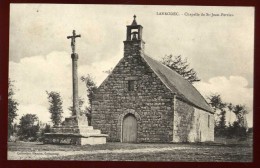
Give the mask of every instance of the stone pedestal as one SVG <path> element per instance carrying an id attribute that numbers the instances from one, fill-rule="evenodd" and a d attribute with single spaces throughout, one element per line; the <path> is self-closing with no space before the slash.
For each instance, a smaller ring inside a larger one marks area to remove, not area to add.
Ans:
<path id="1" fill-rule="evenodd" d="M 92 126 L 85 125 L 83 121 L 87 119 L 87 117 L 80 117 L 80 121 L 78 120 L 76 116 L 73 116 L 69 118 L 65 118 L 65 120 L 61 126 L 55 127 L 52 128 L 50 133 L 45 133 L 44 143 L 49 144 L 64 144 L 81 145 L 85 145 L 90 144 L 88 145 L 105 144 L 106 142 L 106 137 L 109 135 L 103 134 L 102 135 L 100 130 L 95 129 L 94 130 Z"/>

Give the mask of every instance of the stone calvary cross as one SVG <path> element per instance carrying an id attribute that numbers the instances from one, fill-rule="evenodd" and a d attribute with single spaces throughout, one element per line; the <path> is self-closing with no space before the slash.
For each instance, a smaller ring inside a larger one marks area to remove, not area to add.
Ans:
<path id="1" fill-rule="evenodd" d="M 75 52 L 75 45 L 76 41 L 74 40 L 78 37 L 81 37 L 80 33 L 79 35 L 76 35 L 76 31 L 74 30 L 73 29 L 72 36 L 67 36 L 67 39 L 71 39 L 71 43 L 72 51 L 73 55 Z"/>
<path id="2" fill-rule="evenodd" d="M 79 57 L 77 53 L 75 53 L 75 40 L 77 37 L 81 37 L 81 35 L 76 35 L 76 33 L 74 29 L 73 32 L 72 36 L 67 36 L 67 39 L 71 39 L 72 55 L 71 53 L 72 63 L 72 73 L 73 95 L 73 107 L 72 116 L 70 117 L 65 118 L 65 120 L 62 125 L 58 126 L 52 128 L 50 133 L 45 133 L 44 136 L 44 143 L 51 143 L 49 144 L 61 143 L 79 145 L 83 145 L 90 144 L 88 145 L 104 144 L 106 143 L 106 139 L 108 135 L 104 134 L 101 134 L 101 130 L 95 129 L 91 126 L 88 125 L 88 119 L 86 115 L 81 113 L 79 108 L 78 89 L 78 74 L 77 72 L 78 66 L 77 62 Z"/>

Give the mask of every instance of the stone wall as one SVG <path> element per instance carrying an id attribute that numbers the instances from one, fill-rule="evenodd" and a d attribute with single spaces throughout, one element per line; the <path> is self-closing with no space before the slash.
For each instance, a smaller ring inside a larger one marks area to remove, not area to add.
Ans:
<path id="1" fill-rule="evenodd" d="M 172 140 L 173 126 L 173 103 L 172 99 L 173 97 L 171 93 L 147 64 L 142 57 L 141 41 L 132 42 L 125 41 L 125 49 L 124 56 L 104 82 L 99 87 L 92 104 L 92 126 L 97 129 L 101 129 L 101 132 L 108 135 L 107 141 L 122 141 L 122 124 L 124 116 L 129 113 L 134 114 L 137 120 L 137 142 L 169 142 Z M 128 81 L 130 80 L 134 81 L 134 91 L 128 91 Z"/>
<path id="2" fill-rule="evenodd" d="M 199 142 L 210 141 L 214 141 L 214 115 L 210 113 L 203 110 L 197 108 L 177 98 L 176 98 L 174 102 L 175 102 L 174 116 L 173 137 L 173 142 Z"/>
<path id="3" fill-rule="evenodd" d="M 210 113 L 209 113 L 197 108 L 195 108 L 195 125 L 197 125 L 197 129 L 192 129 L 189 135 L 190 142 L 191 142 L 195 141 L 196 137 L 196 135 L 199 135 L 200 133 L 200 137 L 196 139 L 200 139 L 200 142 L 210 141 L 214 141 L 214 115 Z M 196 128 L 195 126 L 194 128 Z"/>

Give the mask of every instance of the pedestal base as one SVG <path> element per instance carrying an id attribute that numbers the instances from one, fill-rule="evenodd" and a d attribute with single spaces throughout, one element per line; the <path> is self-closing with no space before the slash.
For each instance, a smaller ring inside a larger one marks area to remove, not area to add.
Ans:
<path id="1" fill-rule="evenodd" d="M 88 145 L 86 144 L 93 145 L 102 144 L 106 144 L 106 137 L 108 136 L 102 136 L 102 134 L 99 136 L 92 136 L 85 138 L 86 137 L 80 138 L 80 145 Z"/>
<path id="2" fill-rule="evenodd" d="M 101 134 L 101 131 L 97 129 L 93 129 L 93 127 L 92 126 L 84 125 L 85 122 L 81 122 L 85 120 L 87 124 L 87 120 L 84 117 L 81 121 L 80 125 L 75 116 L 69 118 L 65 118 L 65 120 L 62 126 L 54 127 L 52 128 L 50 133 L 45 133 L 44 136 L 44 143 L 47 144 L 62 144 L 81 145 L 85 145 L 90 144 L 88 145 L 105 144 L 106 142 L 106 137 L 109 136 L 105 134 Z"/>

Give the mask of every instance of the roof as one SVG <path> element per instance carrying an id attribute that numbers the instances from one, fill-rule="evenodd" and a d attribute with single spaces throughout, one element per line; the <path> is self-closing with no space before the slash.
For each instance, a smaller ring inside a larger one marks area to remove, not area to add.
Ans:
<path id="1" fill-rule="evenodd" d="M 192 104 L 197 107 L 207 111 L 209 112 L 213 112 L 212 108 L 209 105 L 204 98 L 194 86 L 180 75 L 176 72 L 168 67 L 146 55 L 143 55 L 144 60 L 146 61 L 151 68 L 157 75 L 166 86 L 167 87 L 180 98 Z"/>

